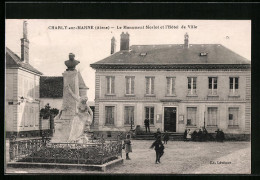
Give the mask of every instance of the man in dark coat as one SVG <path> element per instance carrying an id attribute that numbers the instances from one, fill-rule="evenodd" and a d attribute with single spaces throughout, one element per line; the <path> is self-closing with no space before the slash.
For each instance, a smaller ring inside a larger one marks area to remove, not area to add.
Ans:
<path id="1" fill-rule="evenodd" d="M 167 142 L 169 139 L 169 135 L 166 130 L 165 133 L 163 137 L 164 144 L 167 144 Z"/>
<path id="2" fill-rule="evenodd" d="M 144 122 L 146 131 L 147 134 L 147 128 L 150 134 L 150 132 L 149 121 L 150 120 L 146 118 Z"/>
<path id="3" fill-rule="evenodd" d="M 158 134 L 157 138 L 153 143 L 150 148 L 154 148 L 156 153 L 156 159 L 155 163 L 157 164 L 160 163 L 160 159 L 164 153 L 164 147 L 161 140 L 161 136 L 159 135 Z"/>
<path id="4" fill-rule="evenodd" d="M 187 129 L 185 129 L 183 137 L 184 141 L 187 141 Z"/>

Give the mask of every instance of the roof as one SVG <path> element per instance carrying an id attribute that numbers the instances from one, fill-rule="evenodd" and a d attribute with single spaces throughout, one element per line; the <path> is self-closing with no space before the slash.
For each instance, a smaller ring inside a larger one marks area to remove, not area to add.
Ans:
<path id="1" fill-rule="evenodd" d="M 43 73 L 39 71 L 28 63 L 22 62 L 19 56 L 12 51 L 8 48 L 6 46 L 6 68 L 18 68 L 20 67 L 35 73 L 40 75 L 44 74 Z"/>
<path id="2" fill-rule="evenodd" d="M 130 47 L 131 51 L 120 51 L 104 59 L 90 65 L 93 68 L 104 68 L 113 66 L 116 67 L 125 67 L 130 66 L 137 68 L 144 65 L 153 66 L 164 66 L 168 68 L 171 67 L 183 67 L 187 65 L 207 65 L 225 65 L 243 65 L 250 66 L 250 61 L 227 48 L 222 45 L 218 44 L 190 44 L 188 48 L 184 48 L 182 44 L 168 44 L 164 45 L 134 45 Z M 200 53 L 204 53 L 204 56 L 200 54 Z"/>
<path id="3" fill-rule="evenodd" d="M 63 96 L 63 76 L 41 76 L 40 79 L 40 98 L 62 98 Z M 85 83 L 82 77 L 80 72 L 78 73 L 79 83 L 79 89 L 89 89 L 85 84 Z"/>
<path id="4" fill-rule="evenodd" d="M 89 89 L 85 84 L 85 83 L 80 72 L 78 72 L 79 88 L 82 89 Z"/>
<path id="5" fill-rule="evenodd" d="M 63 96 L 63 77 L 61 76 L 40 76 L 40 98 L 62 98 Z"/>

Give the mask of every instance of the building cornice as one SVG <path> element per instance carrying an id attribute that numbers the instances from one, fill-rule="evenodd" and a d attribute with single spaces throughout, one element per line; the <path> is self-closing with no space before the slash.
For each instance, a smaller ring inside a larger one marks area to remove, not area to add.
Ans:
<path id="1" fill-rule="evenodd" d="M 162 69 L 165 70 L 186 70 L 209 69 L 215 70 L 217 69 L 221 69 L 223 70 L 228 69 L 241 70 L 239 69 L 246 70 L 251 70 L 251 64 L 91 64 L 90 66 L 94 69 L 109 69 L 113 70 L 118 69 L 123 70 L 128 69 L 126 70 L 133 69 L 140 69 L 144 70 L 146 69 L 153 70 L 151 69 L 158 70 Z"/>

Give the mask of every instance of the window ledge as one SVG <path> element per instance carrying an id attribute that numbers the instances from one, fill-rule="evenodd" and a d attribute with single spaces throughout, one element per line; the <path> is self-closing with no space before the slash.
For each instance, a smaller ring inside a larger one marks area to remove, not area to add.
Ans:
<path id="1" fill-rule="evenodd" d="M 207 96 L 210 97 L 219 97 L 219 95 L 208 94 Z"/>
<path id="2" fill-rule="evenodd" d="M 188 94 L 187 97 L 198 97 L 198 95 L 196 94 Z"/>
<path id="3" fill-rule="evenodd" d="M 239 129 L 239 126 L 237 125 L 228 125 L 228 128 L 231 129 Z"/>
<path id="4" fill-rule="evenodd" d="M 165 97 L 177 97 L 177 95 L 175 94 L 173 95 L 165 95 Z"/>
<path id="5" fill-rule="evenodd" d="M 154 94 L 146 94 L 143 96 L 148 97 L 156 97 L 156 95 Z"/>
<path id="6" fill-rule="evenodd" d="M 105 96 L 116 96 L 116 94 L 105 94 Z"/>
<path id="7" fill-rule="evenodd" d="M 207 125 L 206 127 L 211 128 L 215 128 L 219 126 L 215 125 Z"/>
<path id="8" fill-rule="evenodd" d="M 240 97 L 240 95 L 234 94 L 230 94 L 227 96 L 232 97 Z"/>
<path id="9" fill-rule="evenodd" d="M 135 97 L 135 94 L 125 94 L 126 97 Z"/>

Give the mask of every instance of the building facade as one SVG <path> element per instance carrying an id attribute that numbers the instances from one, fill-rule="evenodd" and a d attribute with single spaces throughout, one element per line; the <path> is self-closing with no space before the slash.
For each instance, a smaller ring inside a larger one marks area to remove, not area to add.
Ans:
<path id="1" fill-rule="evenodd" d="M 226 134 L 250 134 L 251 110 L 251 68 L 250 61 L 242 57 L 223 46 L 219 44 L 189 44 L 189 38 L 187 34 L 184 37 L 184 44 L 156 45 L 134 45 L 129 48 L 129 35 L 122 33 L 120 42 L 124 44 L 119 51 L 106 58 L 91 65 L 96 71 L 95 110 L 95 127 L 97 131 L 128 131 L 133 126 L 139 126 L 144 130 L 144 121 L 147 117 L 150 122 L 150 129 L 155 132 L 158 127 L 163 131 L 183 133 L 187 127 L 193 131 L 205 126 L 209 132 L 213 132 L 221 128 Z"/>
<path id="2" fill-rule="evenodd" d="M 8 48 L 6 48 L 6 69 L 5 100 L 5 125 L 6 135 L 9 136 L 11 132 L 21 137 L 27 137 L 40 135 L 40 130 L 42 130 L 40 126 L 39 113 L 40 107 L 39 88 L 39 84 L 40 76 L 42 73 L 29 64 L 29 41 L 27 38 L 27 24 L 28 23 L 24 22 L 23 27 L 23 37 L 21 40 L 21 58 L 13 52 Z"/>

